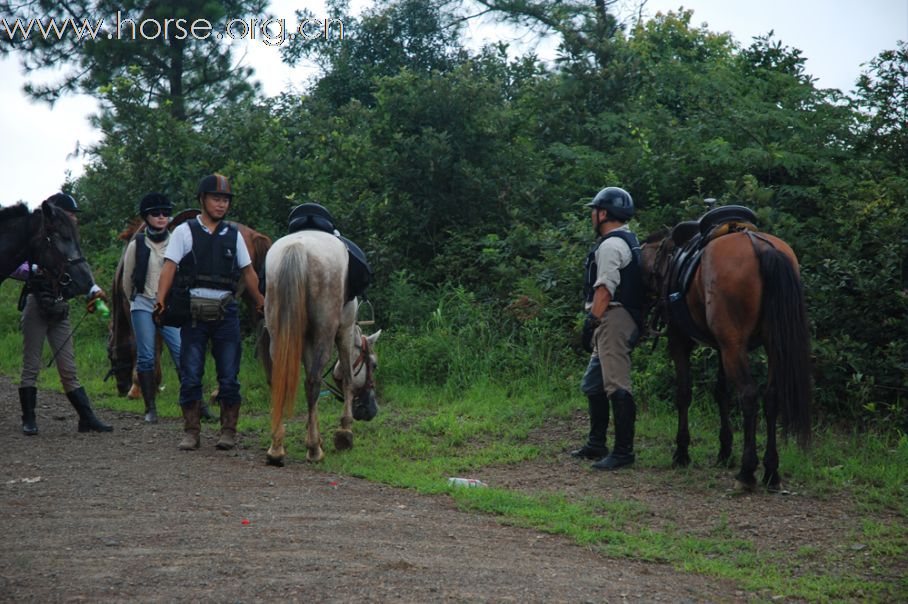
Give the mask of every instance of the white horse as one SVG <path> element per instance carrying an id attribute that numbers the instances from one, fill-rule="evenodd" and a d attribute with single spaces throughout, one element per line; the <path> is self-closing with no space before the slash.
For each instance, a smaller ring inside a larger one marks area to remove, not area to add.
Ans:
<path id="1" fill-rule="evenodd" d="M 365 337 L 356 324 L 357 299 L 347 300 L 348 252 L 343 242 L 333 235 L 315 230 L 304 230 L 282 237 L 269 249 L 266 260 L 265 326 L 270 337 L 272 420 L 272 442 L 267 453 L 268 463 L 281 466 L 286 453 L 283 442 L 285 434 L 284 418 L 292 415 L 299 383 L 301 360 L 305 368 L 305 389 L 308 408 L 307 461 L 318 462 L 324 458 L 318 424 L 318 402 L 323 372 L 336 345 L 339 358 L 333 372 L 343 394 L 344 405 L 339 428 L 334 435 L 335 449 L 344 450 L 353 447 L 353 418 L 371 420 L 377 411 L 371 374 L 377 366 L 377 358 L 372 349 L 381 332 Z"/>

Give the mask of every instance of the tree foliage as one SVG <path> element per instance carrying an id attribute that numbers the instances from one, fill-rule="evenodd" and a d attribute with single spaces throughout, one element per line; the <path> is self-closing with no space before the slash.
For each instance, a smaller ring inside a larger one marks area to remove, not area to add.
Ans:
<path id="1" fill-rule="evenodd" d="M 691 12 L 661 14 L 628 27 L 601 18 L 597 3 L 484 2 L 486 6 L 523 15 L 542 10 L 538 23 L 558 30 L 545 19 L 569 10 L 577 40 L 568 41 L 558 63 L 546 66 L 533 57 L 511 58 L 503 45 L 469 52 L 457 33 L 455 3 L 384 2 L 358 20 L 349 39 L 337 46 L 295 47 L 286 60 L 316 55 L 325 71 L 308 94 L 222 102 L 199 128 L 158 107 L 137 106 L 130 95 L 141 95 L 141 74 L 130 71 L 113 80 L 105 98 L 118 111 L 101 125 L 106 137 L 94 150 L 90 170 L 72 186 L 86 199 L 85 237 L 102 242 L 148 190 L 161 189 L 190 206 L 198 177 L 216 169 L 232 177 L 238 195 L 231 215 L 275 237 L 282 234 L 288 211 L 297 203 L 316 200 L 334 212 L 341 231 L 366 249 L 378 276 L 372 291 L 379 313 L 397 329 L 420 328 L 454 291 L 460 313 L 472 304 L 497 317 L 501 337 L 517 348 L 549 346 L 548 363 L 574 363 L 582 260 L 593 238 L 582 203 L 606 184 L 628 187 L 640 209 L 634 228 L 643 234 L 702 213 L 704 196 L 754 207 L 765 229 L 791 242 L 801 261 L 812 325 L 817 401 L 823 418 L 886 421 L 905 406 L 908 281 L 908 180 L 905 173 L 905 70 L 908 65 L 904 44 L 871 60 L 854 97 L 815 88 L 800 52 L 766 34 L 743 46 L 729 36 L 691 25 Z M 344 3 L 334 3 L 333 11 L 346 16 Z"/>
<path id="2" fill-rule="evenodd" d="M 198 120 L 206 116 L 216 103 L 250 96 L 257 89 L 250 81 L 252 68 L 235 66 L 231 46 L 221 39 L 228 20 L 240 15 L 263 15 L 267 0 L 229 0 L 222 2 L 203 0 L 128 0 L 120 3 L 107 0 L 71 0 L 63 3 L 46 0 L 1 0 L 0 11 L 9 24 L 18 19 L 23 26 L 35 18 L 47 26 L 52 17 L 62 34 L 39 35 L 39 27 L 32 27 L 27 39 L 21 35 L 8 42 L 7 50 L 16 50 L 27 73 L 63 67 L 68 68 L 60 80 L 49 84 L 27 84 L 26 92 L 36 98 L 53 103 L 61 94 L 80 93 L 101 97 L 121 77 L 130 77 L 135 88 L 133 100 L 146 106 L 163 107 L 177 120 Z M 203 27 L 193 36 L 190 24 L 203 19 L 214 27 L 206 37 Z M 77 36 L 76 27 L 84 33 Z"/>

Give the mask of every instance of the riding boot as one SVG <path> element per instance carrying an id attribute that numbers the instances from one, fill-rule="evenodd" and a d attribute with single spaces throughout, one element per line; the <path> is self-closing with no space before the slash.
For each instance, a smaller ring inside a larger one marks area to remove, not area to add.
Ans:
<path id="1" fill-rule="evenodd" d="M 618 390 L 610 396 L 615 418 L 615 446 L 612 452 L 605 458 L 593 464 L 595 469 L 612 470 L 632 464 L 635 460 L 633 445 L 635 429 L 636 407 L 632 395 L 624 390 Z"/>
<path id="2" fill-rule="evenodd" d="M 240 403 L 228 405 L 222 402 L 220 406 L 221 410 L 220 416 L 221 430 L 219 439 L 216 444 L 216 448 L 223 450 L 233 449 L 236 444 L 236 429 L 239 413 Z"/>
<path id="3" fill-rule="evenodd" d="M 587 443 L 580 448 L 569 452 L 572 457 L 598 460 L 607 456 L 609 452 L 606 442 L 606 436 L 609 423 L 609 401 L 607 395 L 603 392 L 595 394 L 588 395 L 588 400 L 590 423 L 590 429 Z"/>
<path id="4" fill-rule="evenodd" d="M 144 421 L 147 423 L 157 423 L 156 402 L 156 396 L 157 386 L 155 382 L 155 376 L 153 371 L 144 372 L 137 372 L 138 379 L 145 405 L 145 412 Z"/>
<path id="5" fill-rule="evenodd" d="M 22 411 L 22 432 L 26 435 L 35 435 L 39 432 L 36 423 L 36 403 L 37 387 L 19 387 L 19 393 L 20 403 Z"/>
<path id="6" fill-rule="evenodd" d="M 181 406 L 182 413 L 184 421 L 184 437 L 177 447 L 182 450 L 194 450 L 199 448 L 200 444 L 200 433 L 201 401 L 194 401 Z"/>
<path id="7" fill-rule="evenodd" d="M 65 394 L 79 415 L 78 432 L 109 432 L 113 431 L 113 427 L 101 421 L 95 416 L 84 388 L 80 387 Z"/>

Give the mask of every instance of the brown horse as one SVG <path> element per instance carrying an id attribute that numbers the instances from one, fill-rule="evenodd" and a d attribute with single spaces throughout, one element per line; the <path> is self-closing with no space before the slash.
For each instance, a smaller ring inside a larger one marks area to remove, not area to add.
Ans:
<path id="1" fill-rule="evenodd" d="M 764 468 L 763 483 L 769 490 L 778 490 L 780 483 L 776 437 L 777 417 L 780 413 L 783 429 L 796 435 L 800 445 L 806 446 L 810 433 L 809 407 L 811 395 L 808 328 L 805 301 L 797 258 L 787 242 L 766 233 L 738 232 L 726 234 L 708 242 L 685 296 L 673 295 L 668 286 L 671 261 L 680 250 L 665 231 L 649 237 L 642 247 L 644 278 L 660 317 L 667 322 L 668 348 L 676 370 L 676 404 L 678 412 L 678 428 L 672 466 L 684 467 L 690 464 L 688 414 L 691 399 L 690 354 L 697 343 L 713 346 L 718 350 L 720 358 L 719 372 L 714 394 L 720 413 L 718 464 L 732 466 L 732 431 L 729 419 L 730 383 L 743 416 L 744 441 L 741 468 L 735 479 L 746 489 L 753 489 L 756 483 L 754 473 L 758 464 L 756 440 L 758 403 L 756 384 L 749 367 L 748 351 L 761 345 L 765 348 L 768 360 L 768 382 L 764 398 L 767 439 L 763 462 Z M 687 329 L 669 307 L 682 298 L 692 323 Z M 690 333 L 697 332 L 697 340 Z"/>
<path id="2" fill-rule="evenodd" d="M 118 393 L 131 399 L 138 399 L 142 397 L 135 371 L 136 355 L 135 342 L 131 322 L 129 292 L 125 291 L 123 285 L 123 265 L 125 249 L 119 261 L 110 295 L 111 307 L 111 320 L 109 325 L 108 354 L 111 366 L 108 376 L 113 375 L 116 379 Z M 271 239 L 243 224 L 235 223 L 247 246 L 254 268 L 258 273 L 263 267 L 266 254 L 271 245 Z M 128 243 L 135 234 L 144 230 L 145 224 L 141 218 L 136 218 L 117 238 Z M 201 212 L 197 209 L 188 209 L 177 214 L 168 226 L 170 230 L 189 219 L 194 218 Z M 256 330 L 260 330 L 261 317 L 255 310 L 255 304 L 251 295 L 241 290 L 243 297 L 247 304 Z M 160 384 L 161 378 L 160 358 L 161 340 L 158 336 L 155 369 L 156 383 Z"/>

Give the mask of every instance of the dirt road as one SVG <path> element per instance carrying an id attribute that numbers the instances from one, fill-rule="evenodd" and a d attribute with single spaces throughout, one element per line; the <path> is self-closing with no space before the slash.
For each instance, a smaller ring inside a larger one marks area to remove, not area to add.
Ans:
<path id="1" fill-rule="evenodd" d="M 329 475 L 297 462 L 280 469 L 267 466 L 257 443 L 246 438 L 243 448 L 227 453 L 215 450 L 214 428 L 203 428 L 203 447 L 197 452 L 177 451 L 180 426 L 172 420 L 148 427 L 138 415 L 98 413 L 116 427 L 112 434 L 78 434 L 74 413 L 63 395 L 43 390 L 38 397 L 39 436 L 21 435 L 16 387 L 7 379 L 0 377 L 0 510 L 4 527 L 0 557 L 0 601 L 297 601 L 388 602 L 485 601 L 617 602 L 627 601 L 732 601 L 744 596 L 734 585 L 676 572 L 667 566 L 607 559 L 556 536 L 498 525 L 492 518 L 458 511 L 446 496 L 428 497 L 355 479 Z"/>

